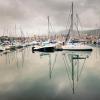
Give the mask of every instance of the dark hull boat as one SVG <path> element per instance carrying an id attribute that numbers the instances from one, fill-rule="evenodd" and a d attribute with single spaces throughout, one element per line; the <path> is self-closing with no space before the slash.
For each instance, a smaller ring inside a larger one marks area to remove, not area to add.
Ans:
<path id="1" fill-rule="evenodd" d="M 37 49 L 37 51 L 44 52 L 54 52 L 55 50 L 55 48 L 53 47 L 44 47 L 46 48 L 41 48 Z"/>
<path id="2" fill-rule="evenodd" d="M 32 52 L 36 51 L 43 52 L 54 52 L 55 51 L 55 47 L 53 46 L 45 46 L 43 47 L 32 47 Z"/>

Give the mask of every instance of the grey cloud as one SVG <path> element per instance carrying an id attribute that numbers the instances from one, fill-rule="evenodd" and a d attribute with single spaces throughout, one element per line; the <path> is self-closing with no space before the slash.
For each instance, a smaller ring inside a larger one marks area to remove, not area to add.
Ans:
<path id="1" fill-rule="evenodd" d="M 52 17 L 51 18 L 52 22 L 54 22 L 55 26 L 60 26 L 65 27 L 65 22 L 67 18 L 69 10 L 70 9 L 72 0 L 4 0 L 0 0 L 0 19 L 1 23 L 4 23 L 9 22 L 9 23 L 13 22 L 13 21 L 17 23 L 18 21 L 18 23 L 27 24 L 32 24 L 29 26 L 33 26 L 32 25 L 36 27 L 35 25 L 42 24 L 39 26 L 45 26 L 46 24 L 46 18 L 48 15 Z M 75 7 L 78 6 L 79 14 L 80 15 L 86 12 L 86 15 L 87 13 L 87 11 L 92 10 L 93 10 L 93 11 L 95 15 L 92 16 L 96 16 L 95 18 L 99 17 L 98 18 L 98 22 L 99 22 L 99 18 L 100 16 L 99 11 L 100 13 L 100 6 L 99 8 L 100 1 L 98 0 L 74 0 L 75 6 Z M 90 20 L 94 23 L 95 20 Z M 89 21 L 87 26 L 92 26 L 90 25 L 89 25 Z M 89 14 L 85 16 L 89 17 L 88 16 Z M 81 22 L 84 23 L 84 22 L 85 21 Z M 91 11 L 90 13 L 92 13 Z M 83 19 L 82 17 L 81 19 Z M 42 18 L 42 22 L 41 20 Z M 44 24 L 43 22 L 44 20 Z"/>

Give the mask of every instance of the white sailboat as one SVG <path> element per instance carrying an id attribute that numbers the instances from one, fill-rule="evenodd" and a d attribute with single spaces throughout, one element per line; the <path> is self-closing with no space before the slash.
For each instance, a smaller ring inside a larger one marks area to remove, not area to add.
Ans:
<path id="1" fill-rule="evenodd" d="M 71 41 L 73 40 L 69 40 L 63 47 L 62 45 L 63 50 L 74 51 L 92 51 L 92 47 L 85 44 L 83 44 L 78 42 L 76 43 Z"/>
<path id="2" fill-rule="evenodd" d="M 62 46 L 63 50 L 74 51 L 92 51 L 92 47 L 89 46 L 81 43 L 79 42 L 75 42 L 75 40 L 74 39 L 70 37 L 70 33 L 74 33 L 73 26 L 73 19 L 74 21 L 73 14 L 73 3 L 72 3 L 71 16 L 71 23 L 68 35 L 69 37 L 68 41 L 65 43 L 66 44 Z"/>

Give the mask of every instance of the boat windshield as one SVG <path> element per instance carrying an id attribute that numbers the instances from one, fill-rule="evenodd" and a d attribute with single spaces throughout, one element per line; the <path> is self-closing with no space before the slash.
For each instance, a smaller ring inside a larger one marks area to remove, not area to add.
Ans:
<path id="1" fill-rule="evenodd" d="M 79 43 L 79 41 L 77 40 L 70 40 L 69 43 Z"/>

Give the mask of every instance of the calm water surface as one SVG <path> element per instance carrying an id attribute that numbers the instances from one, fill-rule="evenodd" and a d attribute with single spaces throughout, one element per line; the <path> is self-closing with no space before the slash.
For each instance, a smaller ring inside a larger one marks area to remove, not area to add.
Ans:
<path id="1" fill-rule="evenodd" d="M 23 50 L 20 50 L 6 54 L 0 55 L 0 100 L 100 100 L 100 48 L 94 48 L 93 52 L 70 52 L 62 51 L 64 52 L 46 53 L 41 53 L 37 52 L 33 53 L 31 51 L 31 47 L 30 47 Z M 77 59 L 77 57 L 80 58 L 85 58 L 83 59 Z M 75 71 L 72 71 L 72 65 L 73 66 L 73 70 Z M 76 59 L 71 59 L 74 57 Z"/>

